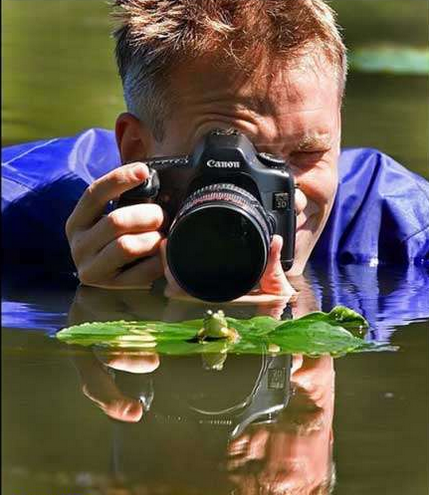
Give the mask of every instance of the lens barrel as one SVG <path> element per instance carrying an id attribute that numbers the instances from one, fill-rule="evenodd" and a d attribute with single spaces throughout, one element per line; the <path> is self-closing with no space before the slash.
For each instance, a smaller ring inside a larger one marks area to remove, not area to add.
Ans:
<path id="1" fill-rule="evenodd" d="M 207 186 L 197 190 L 185 200 L 170 228 L 167 245 L 167 262 L 173 276 L 179 285 L 189 294 L 200 299 L 212 302 L 230 301 L 248 293 L 259 281 L 265 269 L 268 259 L 271 238 L 275 230 L 275 221 L 264 209 L 257 199 L 247 191 L 232 184 L 221 183 Z"/>

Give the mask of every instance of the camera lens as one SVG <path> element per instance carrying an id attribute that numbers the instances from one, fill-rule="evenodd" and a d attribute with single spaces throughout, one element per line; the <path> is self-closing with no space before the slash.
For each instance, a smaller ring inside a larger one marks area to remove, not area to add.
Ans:
<path id="1" fill-rule="evenodd" d="M 199 189 L 186 199 L 178 213 L 170 229 L 167 246 L 167 261 L 172 274 L 180 286 L 189 294 L 200 299 L 213 302 L 229 301 L 247 293 L 257 284 L 265 269 L 268 258 L 271 237 L 274 231 L 273 221 L 255 197 L 245 190 L 231 184 L 215 184 Z"/>

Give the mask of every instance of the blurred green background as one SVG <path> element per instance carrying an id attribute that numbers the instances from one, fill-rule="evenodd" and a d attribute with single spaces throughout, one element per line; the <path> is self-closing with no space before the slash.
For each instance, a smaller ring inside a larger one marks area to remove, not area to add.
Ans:
<path id="1" fill-rule="evenodd" d="M 108 1 L 103 0 L 2 0 L 2 48 L 3 52 L 2 105 L 2 145 L 56 136 L 72 135 L 86 128 L 95 127 L 112 128 L 117 114 L 124 109 L 121 88 L 114 61 Z M 351 70 L 344 110 L 344 146 L 362 146 L 375 147 L 383 150 L 411 169 L 429 178 L 428 154 L 429 118 L 429 60 L 428 37 L 429 13 L 427 0 L 337 0 L 330 3 L 338 12 L 339 23 L 343 26 L 345 39 L 350 51 Z"/>

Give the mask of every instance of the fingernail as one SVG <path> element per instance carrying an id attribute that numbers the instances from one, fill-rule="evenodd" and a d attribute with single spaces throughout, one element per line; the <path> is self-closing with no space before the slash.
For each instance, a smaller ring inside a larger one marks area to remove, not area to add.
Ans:
<path id="1" fill-rule="evenodd" d="M 132 422 L 137 422 L 141 419 L 143 412 L 143 408 L 141 403 L 138 402 L 134 403 L 132 402 L 125 406 L 123 413 L 123 418 L 125 421 Z"/>
<path id="2" fill-rule="evenodd" d="M 277 234 L 276 233 L 275 237 L 277 241 L 276 241 L 278 245 L 277 250 L 278 248 L 278 252 L 280 252 L 282 248 L 283 244 L 283 237 Z"/>
<path id="3" fill-rule="evenodd" d="M 137 163 L 132 169 L 135 176 L 137 180 L 146 180 L 148 176 L 148 169 L 146 165 L 141 163 Z"/>

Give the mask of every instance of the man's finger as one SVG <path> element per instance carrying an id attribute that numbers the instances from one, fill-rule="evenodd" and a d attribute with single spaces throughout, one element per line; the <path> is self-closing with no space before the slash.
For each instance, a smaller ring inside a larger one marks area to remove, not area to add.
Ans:
<path id="1" fill-rule="evenodd" d="M 298 377 L 309 377 L 310 382 L 313 375 L 318 373 L 329 372 L 334 371 L 334 359 L 329 355 L 325 355 L 317 358 L 305 356 L 302 357 L 301 365 L 294 374 L 294 376 Z"/>
<path id="2" fill-rule="evenodd" d="M 115 277 L 115 279 L 111 282 L 113 287 L 124 289 L 147 289 L 152 287 L 153 282 L 163 276 L 163 267 L 159 254 L 148 258 L 125 270 Z"/>
<path id="3" fill-rule="evenodd" d="M 143 407 L 140 401 L 136 400 L 124 395 L 118 388 L 115 382 L 106 370 L 104 370 L 100 362 L 96 359 L 92 353 L 88 352 L 87 354 L 74 356 L 73 360 L 79 372 L 81 380 L 83 394 L 93 402 L 107 415 L 113 419 L 126 422 L 138 422 L 141 418 L 143 414 Z"/>
<path id="4" fill-rule="evenodd" d="M 227 452 L 229 456 L 233 456 L 240 455 L 247 451 L 249 442 L 250 440 L 250 435 L 247 433 L 243 433 L 238 437 L 230 441 Z"/>
<path id="5" fill-rule="evenodd" d="M 281 298 L 274 299 L 271 301 L 265 302 L 261 302 L 257 303 L 256 315 L 266 316 L 270 316 L 275 319 L 281 320 L 286 307 L 290 299 L 291 298 L 282 296 Z"/>
<path id="6" fill-rule="evenodd" d="M 124 235 L 108 244 L 101 252 L 79 268 L 79 278 L 83 284 L 90 285 L 101 286 L 99 282 L 106 281 L 110 281 L 118 275 L 121 268 L 130 263 L 141 258 L 153 255 L 158 250 L 162 235 L 158 232 L 147 232 L 149 233 Z"/>
<path id="7" fill-rule="evenodd" d="M 160 360 L 158 354 L 154 353 L 111 351 L 96 352 L 97 357 L 108 367 L 119 371 L 123 371 L 136 374 L 144 374 L 153 372 L 160 366 Z"/>
<path id="8" fill-rule="evenodd" d="M 266 293 L 286 296 L 290 296 L 294 294 L 294 290 L 288 281 L 281 265 L 281 250 L 283 245 L 283 241 L 282 237 L 274 234 L 271 246 L 267 267 L 260 281 L 260 285 L 262 292 Z"/>
<path id="9" fill-rule="evenodd" d="M 315 358 L 303 356 L 301 366 L 292 373 L 291 379 L 295 386 L 301 389 L 300 395 L 302 403 L 307 403 L 321 407 L 326 406 L 326 402 L 333 394 L 335 379 L 334 359 L 329 355 Z"/>
<path id="10" fill-rule="evenodd" d="M 124 192 L 137 186 L 146 180 L 149 176 L 149 171 L 147 166 L 142 163 L 134 163 L 129 165 L 125 165 L 118 168 L 98 179 L 89 186 L 81 197 L 72 214 L 69 218 L 66 225 L 66 232 L 69 239 L 75 231 L 88 228 L 95 224 L 103 213 L 108 202 L 118 197 Z"/>
<path id="11" fill-rule="evenodd" d="M 72 242 L 73 253 L 75 260 L 83 259 L 97 253 L 109 243 L 122 235 L 150 232 L 159 230 L 164 222 L 164 214 L 162 208 L 156 204 L 136 204 L 117 209 L 104 216 L 89 230 L 83 232 L 79 235 L 76 235 Z"/>
<path id="12" fill-rule="evenodd" d="M 125 291 L 102 289 L 88 286 L 80 285 L 76 291 L 74 299 L 69 311 L 68 320 L 69 325 L 76 325 L 87 322 L 98 321 L 118 321 L 124 319 L 124 305 L 118 293 L 123 294 Z"/>

